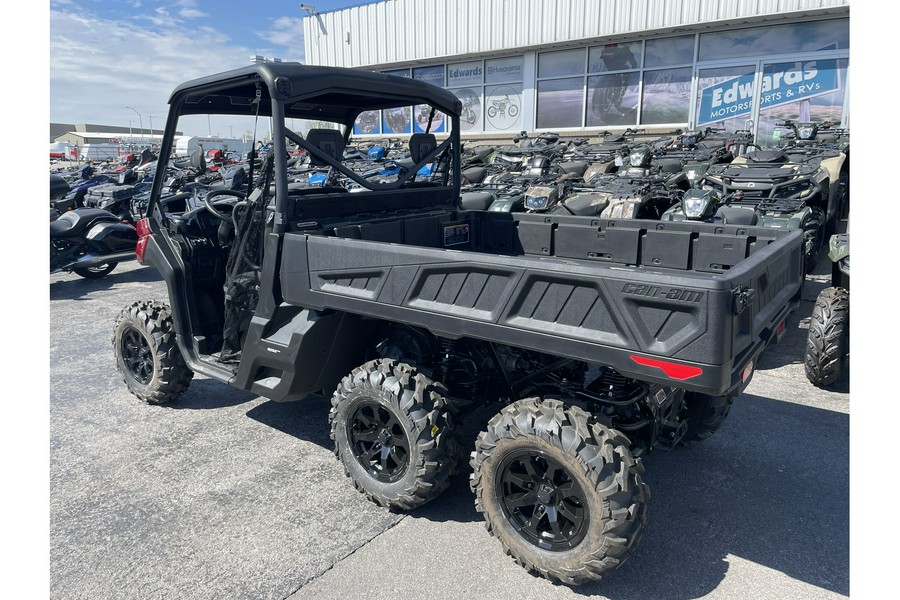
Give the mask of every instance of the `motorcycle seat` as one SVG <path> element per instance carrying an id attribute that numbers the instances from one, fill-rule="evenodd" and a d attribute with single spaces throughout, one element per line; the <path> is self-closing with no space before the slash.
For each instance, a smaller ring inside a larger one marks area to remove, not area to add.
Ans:
<path id="1" fill-rule="evenodd" d="M 50 223 L 50 239 L 72 238 L 80 236 L 86 231 L 88 227 L 98 222 L 118 222 L 119 220 L 116 216 L 106 210 L 90 208 L 83 208 L 72 210 L 65 213 L 56 220 Z"/>

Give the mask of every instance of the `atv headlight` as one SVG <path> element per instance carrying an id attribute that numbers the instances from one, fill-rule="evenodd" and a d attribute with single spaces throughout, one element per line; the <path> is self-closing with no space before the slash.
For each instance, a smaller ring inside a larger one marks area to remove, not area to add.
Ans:
<path id="1" fill-rule="evenodd" d="M 849 259 L 850 259 L 849 255 L 841 259 L 838 263 L 838 269 L 843 273 L 849 277 Z"/>
<path id="2" fill-rule="evenodd" d="M 525 204 L 526 208 L 534 210 L 539 210 L 547 208 L 550 199 L 546 196 L 530 196 L 526 195 L 525 200 Z"/>
<path id="3" fill-rule="evenodd" d="M 816 127 L 812 124 L 805 124 L 797 127 L 797 134 L 800 140 L 809 140 L 813 139 L 816 131 Z"/>
<path id="4" fill-rule="evenodd" d="M 558 193 L 557 188 L 545 186 L 531 186 L 526 191 L 524 204 L 527 209 L 536 210 L 542 210 L 547 208 L 552 200 L 558 199 Z"/>
<path id="5" fill-rule="evenodd" d="M 710 190 L 690 189 L 684 195 L 682 202 L 682 207 L 686 218 L 693 219 L 700 219 L 708 216 L 714 207 L 718 197 L 714 191 Z"/>
<path id="6" fill-rule="evenodd" d="M 629 162 L 631 167 L 646 168 L 650 163 L 652 158 L 652 154 L 649 148 L 640 148 L 633 151 L 629 154 Z"/>

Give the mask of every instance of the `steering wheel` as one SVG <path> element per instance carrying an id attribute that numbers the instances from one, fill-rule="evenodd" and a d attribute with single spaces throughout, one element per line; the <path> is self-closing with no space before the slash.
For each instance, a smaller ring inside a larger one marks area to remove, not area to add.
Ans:
<path id="1" fill-rule="evenodd" d="M 219 211 L 215 205 L 234 207 L 238 200 L 221 200 L 215 203 L 211 200 L 216 197 L 226 195 L 233 196 L 241 200 L 246 199 L 246 193 L 236 190 L 229 190 L 223 189 L 221 190 L 214 190 L 208 193 L 204 199 L 204 204 L 210 214 L 223 221 L 233 225 L 234 223 L 232 215 L 227 215 Z"/>

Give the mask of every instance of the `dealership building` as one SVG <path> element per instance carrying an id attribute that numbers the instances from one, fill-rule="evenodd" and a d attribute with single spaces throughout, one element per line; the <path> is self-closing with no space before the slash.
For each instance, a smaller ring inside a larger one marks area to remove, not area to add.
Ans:
<path id="1" fill-rule="evenodd" d="M 519 131 L 588 134 L 632 128 L 663 131 L 679 128 L 723 127 L 729 130 L 751 129 L 761 143 L 778 136 L 775 123 L 785 120 L 818 121 L 830 120 L 849 128 L 849 0 L 388 0 L 321 14 L 306 4 L 303 24 L 307 64 L 360 68 L 428 81 L 452 91 L 462 102 L 460 129 L 464 137 L 510 137 Z M 414 107 L 361 115 L 353 130 L 356 135 L 396 136 L 421 131 L 427 114 Z M 449 124 L 440 122 L 432 131 L 441 132 Z"/>

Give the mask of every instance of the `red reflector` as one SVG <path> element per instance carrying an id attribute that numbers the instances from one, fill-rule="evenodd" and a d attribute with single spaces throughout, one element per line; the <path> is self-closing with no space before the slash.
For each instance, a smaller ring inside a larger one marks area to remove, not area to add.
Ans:
<path id="1" fill-rule="evenodd" d="M 150 235 L 151 231 L 149 226 L 149 222 L 147 218 L 141 218 L 136 224 L 136 229 L 138 236 L 142 238 Z"/>
<path id="2" fill-rule="evenodd" d="M 754 365 L 753 361 L 750 361 L 741 372 L 740 376 L 742 383 L 747 382 L 753 373 Z"/>
<path id="3" fill-rule="evenodd" d="M 149 237 L 141 237 L 138 241 L 135 250 L 138 262 L 143 265 L 144 263 L 144 255 L 148 241 L 149 241 Z"/>
<path id="4" fill-rule="evenodd" d="M 779 324 L 777 330 L 777 335 L 780 336 L 783 334 L 786 328 L 786 324 L 784 320 L 782 320 Z"/>
<path id="5" fill-rule="evenodd" d="M 702 374 L 702 369 L 698 367 L 678 364 L 632 355 L 629 357 L 637 363 L 641 365 L 659 368 L 669 377 L 673 379 L 682 380 L 688 379 Z"/>

